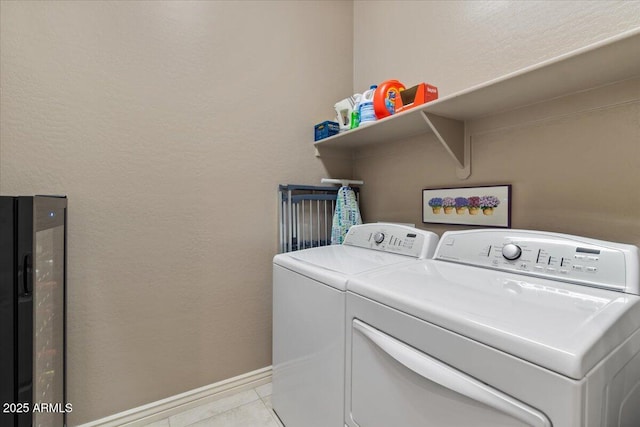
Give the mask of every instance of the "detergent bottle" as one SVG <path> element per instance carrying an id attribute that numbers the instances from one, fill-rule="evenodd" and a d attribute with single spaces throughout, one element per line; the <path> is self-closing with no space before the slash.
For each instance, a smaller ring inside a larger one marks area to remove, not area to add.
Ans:
<path id="1" fill-rule="evenodd" d="M 361 94 L 357 99 L 357 100 L 351 113 L 350 129 L 354 129 L 358 127 L 359 127 L 360 121 L 360 116 L 359 109 L 361 98 Z"/>
<path id="2" fill-rule="evenodd" d="M 334 107 L 337 115 L 336 117 L 340 127 L 340 132 L 351 129 L 355 127 L 353 123 L 353 113 L 357 108 L 362 94 L 355 93 L 354 95 L 344 99 L 335 104 Z"/>
<path id="3" fill-rule="evenodd" d="M 399 93 L 405 90 L 405 86 L 397 80 L 388 80 L 380 84 L 374 95 L 373 101 L 374 109 L 377 118 L 380 119 L 395 114 L 396 99 L 401 97 Z"/>
<path id="4" fill-rule="evenodd" d="M 373 103 L 373 100 L 377 85 L 372 85 L 369 90 L 365 91 L 362 95 L 359 107 L 360 122 L 360 126 L 372 123 L 376 121 L 376 116 Z"/>

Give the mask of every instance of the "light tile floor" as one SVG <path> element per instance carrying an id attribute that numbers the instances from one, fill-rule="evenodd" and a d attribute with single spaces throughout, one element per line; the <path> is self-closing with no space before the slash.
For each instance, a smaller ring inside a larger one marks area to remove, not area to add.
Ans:
<path id="1" fill-rule="evenodd" d="M 272 409 L 271 402 L 271 382 L 250 390 L 245 391 L 199 406 L 147 425 L 146 427 L 283 427 Z"/>

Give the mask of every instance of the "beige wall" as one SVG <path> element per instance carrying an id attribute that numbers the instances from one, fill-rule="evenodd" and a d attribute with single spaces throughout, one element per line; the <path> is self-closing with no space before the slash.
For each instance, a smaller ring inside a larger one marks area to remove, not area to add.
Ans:
<path id="1" fill-rule="evenodd" d="M 530 109 L 474 122 L 473 173 L 468 181 L 457 180 L 452 164 L 435 140 L 412 139 L 361 152 L 353 164 L 313 157 L 311 124 L 330 118 L 334 101 L 376 82 L 395 77 L 409 84 L 424 80 L 438 85 L 443 96 L 640 25 L 639 2 L 355 2 L 282 2 L 2 2 L 0 12 L 0 189 L 2 193 L 66 193 L 70 196 L 69 275 L 69 400 L 73 403 L 72 426 L 271 364 L 271 258 L 276 249 L 276 184 L 286 182 L 317 183 L 322 176 L 352 176 L 366 180 L 362 196 L 365 219 L 420 223 L 420 189 L 427 187 L 513 183 L 514 198 L 513 226 L 572 232 L 640 244 L 639 135 L 638 81 L 617 85 L 608 100 L 586 110 L 570 108 L 577 99 L 555 101 L 548 109 L 560 112 L 533 123 Z M 591 104 L 604 93 L 585 94 Z"/>
<path id="2" fill-rule="evenodd" d="M 475 1 L 453 0 L 429 1 L 363 1 L 355 0 L 354 5 L 354 89 L 361 92 L 371 85 L 394 78 L 411 85 L 424 81 L 434 84 L 439 88 L 441 96 L 448 95 L 571 51 L 640 26 L 640 2 L 619 0 L 555 1 Z"/>
<path id="3" fill-rule="evenodd" d="M 512 184 L 513 196 L 512 226 L 577 234 L 598 238 L 640 244 L 640 82 L 636 80 L 622 83 L 471 122 L 469 126 L 472 138 L 472 176 L 467 180 L 458 180 L 452 161 L 433 136 L 413 138 L 359 151 L 353 175 L 365 181 L 362 191 L 363 217 L 368 221 L 386 220 L 412 223 L 438 232 L 465 227 L 422 224 L 421 189 L 428 188 L 499 184 Z M 356 2 L 354 10 L 354 86 L 358 91 L 373 83 L 396 77 L 408 85 L 426 81 L 439 86 L 442 97 L 640 26 L 640 2 L 389 2 Z M 380 28 L 390 16 L 399 17 L 405 31 L 370 32 L 370 28 Z"/>
<path id="4" fill-rule="evenodd" d="M 270 365 L 271 361 L 271 257 L 276 253 L 277 229 L 276 188 L 279 183 L 319 184 L 320 177 L 349 175 L 352 167 L 345 163 L 324 164 L 313 155 L 313 124 L 332 117 L 332 104 L 352 90 L 352 2 L 5 2 L 1 2 L 1 53 L 0 190 L 3 194 L 66 193 L 69 197 L 69 300 L 68 392 L 74 410 L 68 418 L 72 426 Z"/>

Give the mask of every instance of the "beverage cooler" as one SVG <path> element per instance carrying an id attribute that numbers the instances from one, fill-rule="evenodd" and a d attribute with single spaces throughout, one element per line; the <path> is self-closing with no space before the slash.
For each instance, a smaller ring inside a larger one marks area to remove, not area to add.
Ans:
<path id="1" fill-rule="evenodd" d="M 38 196 L 20 197 L 0 196 L 0 405 L 0 426 L 15 427 L 60 427 L 66 425 L 66 389 L 65 385 L 66 331 L 66 227 L 67 198 L 58 196 Z"/>

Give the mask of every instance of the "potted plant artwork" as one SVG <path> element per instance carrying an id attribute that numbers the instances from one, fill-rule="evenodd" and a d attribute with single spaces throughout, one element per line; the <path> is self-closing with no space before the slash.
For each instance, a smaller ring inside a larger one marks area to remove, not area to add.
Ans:
<path id="1" fill-rule="evenodd" d="M 494 185 L 490 186 L 481 186 L 446 188 L 438 188 L 422 189 L 422 218 L 424 223 L 447 224 L 509 228 L 511 219 L 511 185 Z"/>
<path id="2" fill-rule="evenodd" d="M 457 197 L 453 200 L 455 200 L 455 206 L 456 212 L 459 216 L 460 215 L 464 214 L 466 209 L 468 206 L 468 199 L 464 197 Z"/>
<path id="3" fill-rule="evenodd" d="M 480 199 L 480 207 L 483 211 L 483 215 L 493 215 L 493 210 L 500 204 L 500 200 L 494 196 L 481 196 Z"/>
<path id="4" fill-rule="evenodd" d="M 476 215 L 479 213 L 480 207 L 480 197 L 476 196 L 472 196 L 467 198 L 468 204 L 468 211 L 470 215 Z"/>
<path id="5" fill-rule="evenodd" d="M 441 210 L 443 202 L 443 199 L 439 197 L 433 197 L 435 198 L 431 198 L 428 202 L 428 205 L 432 208 L 432 212 L 435 214 L 439 214 Z"/>
<path id="6" fill-rule="evenodd" d="M 452 197 L 444 197 L 443 200 L 442 204 L 444 209 L 444 213 L 447 214 L 451 214 L 453 211 L 455 207 L 455 199 Z"/>

